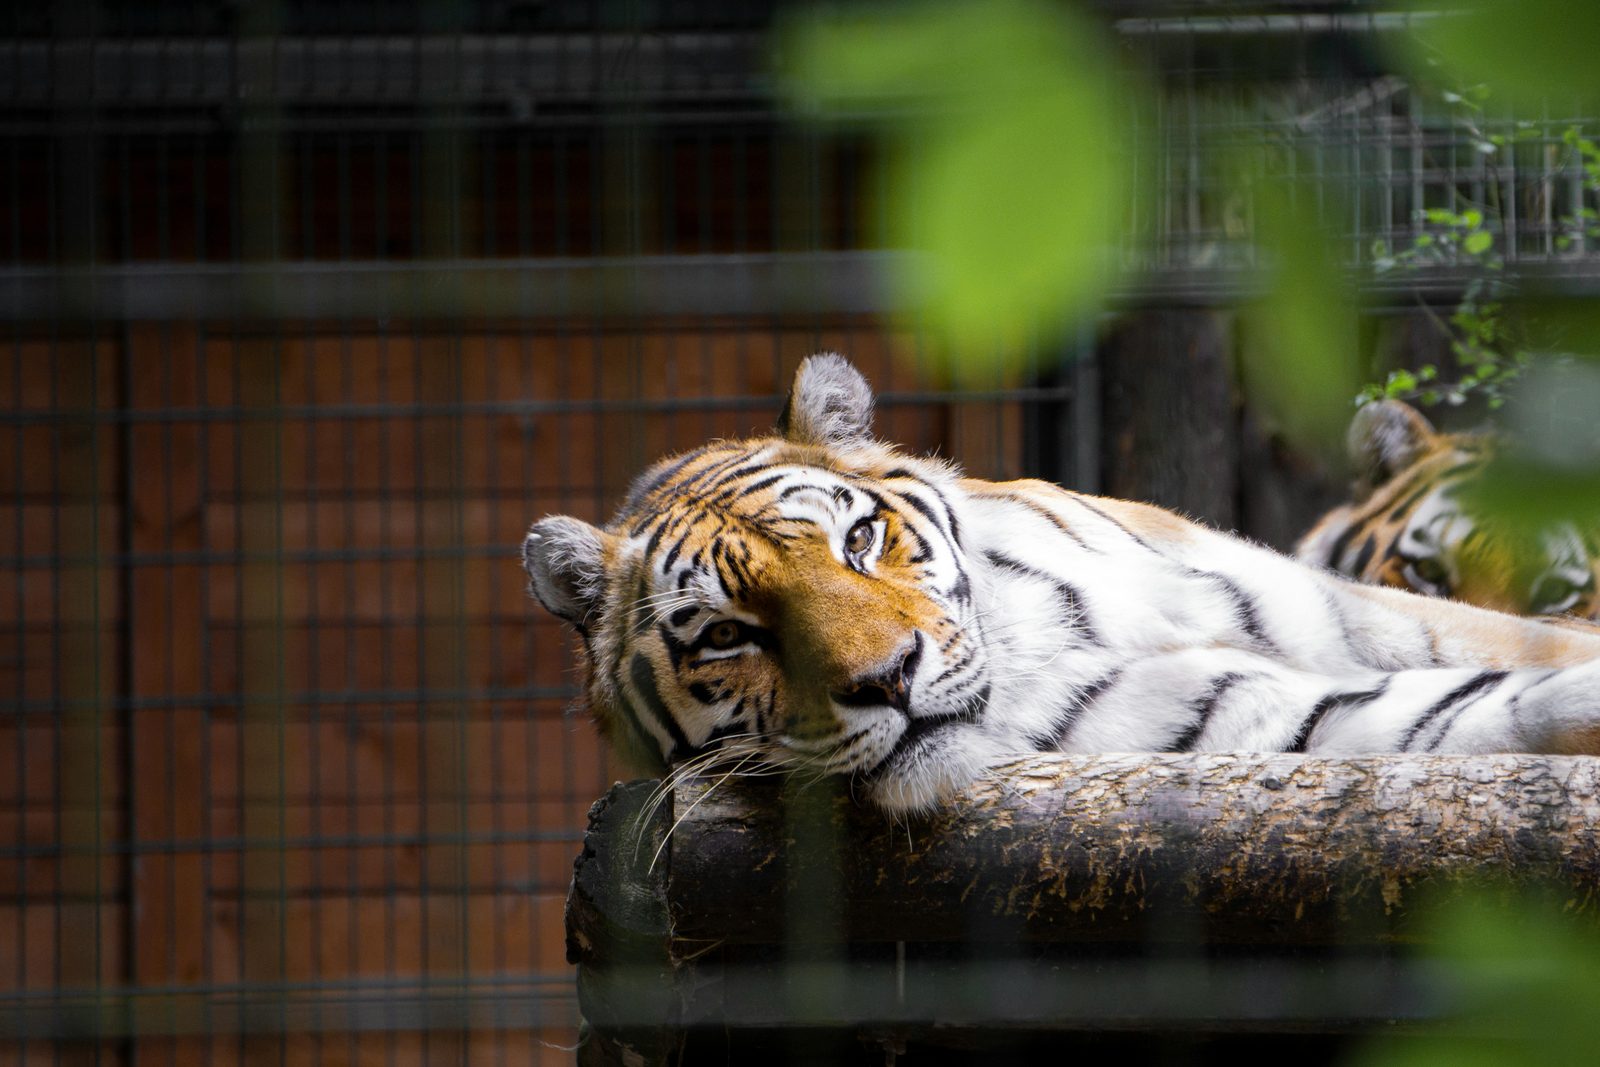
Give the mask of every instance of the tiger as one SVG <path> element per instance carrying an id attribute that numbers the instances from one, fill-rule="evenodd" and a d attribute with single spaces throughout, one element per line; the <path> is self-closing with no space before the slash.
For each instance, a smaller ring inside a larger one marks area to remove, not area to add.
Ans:
<path id="1" fill-rule="evenodd" d="M 1486 608 L 1522 615 L 1600 617 L 1600 597 L 1596 593 L 1596 567 L 1600 565 L 1593 524 L 1564 521 L 1532 529 L 1474 505 L 1473 484 L 1494 457 L 1500 440 L 1488 433 L 1441 433 L 1415 408 L 1398 400 L 1381 400 L 1361 407 L 1352 421 L 1346 442 L 1356 475 L 1355 499 L 1325 514 L 1296 545 L 1296 558 L 1370 584 L 1400 588 L 1435 597 L 1451 597 Z"/>
<path id="2" fill-rule="evenodd" d="M 649 466 L 604 528 L 561 514 L 534 522 L 520 548 L 531 596 L 576 631 L 586 705 L 622 760 L 651 775 L 715 766 L 748 773 L 841 775 L 858 801 L 896 818 L 932 813 L 1009 757 L 1030 752 L 1261 750 L 1329 755 L 1390 752 L 1600 752 L 1600 635 L 1354 581 L 1149 504 L 1086 495 L 1037 480 L 995 482 L 968 477 L 947 460 L 911 455 L 872 436 L 873 392 L 845 358 L 825 352 L 800 364 L 774 435 L 712 442 Z"/>

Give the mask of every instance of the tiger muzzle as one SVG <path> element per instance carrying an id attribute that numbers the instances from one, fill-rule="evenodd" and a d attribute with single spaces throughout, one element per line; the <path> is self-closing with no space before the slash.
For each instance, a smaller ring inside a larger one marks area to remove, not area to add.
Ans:
<path id="1" fill-rule="evenodd" d="M 909 716 L 912 682 L 924 648 L 921 632 L 915 632 L 910 642 L 892 657 L 888 669 L 874 672 L 854 680 L 848 685 L 834 691 L 831 696 L 838 704 L 849 707 L 867 707 L 890 706 Z"/>

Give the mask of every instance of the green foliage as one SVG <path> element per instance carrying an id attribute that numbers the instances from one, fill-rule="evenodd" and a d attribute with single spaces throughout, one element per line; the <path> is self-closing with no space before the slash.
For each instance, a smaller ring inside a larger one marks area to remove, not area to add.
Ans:
<path id="1" fill-rule="evenodd" d="M 1600 969 L 1600 937 L 1592 920 L 1574 918 L 1563 902 L 1536 898 L 1503 900 L 1487 895 L 1438 908 L 1424 940 L 1434 947 L 1434 961 L 1459 1010 L 1455 1020 L 1429 1036 L 1388 1039 L 1371 1045 L 1356 1060 L 1357 1067 L 1542 1067 L 1600 1062 Z"/>
<path id="2" fill-rule="evenodd" d="M 1600 362 L 1570 355 L 1533 361 L 1506 411 L 1511 437 L 1470 488 L 1466 505 L 1531 535 L 1560 522 L 1576 522 L 1582 531 L 1600 526 L 1600 425 L 1593 414 L 1600 409 Z M 1534 341 L 1554 348 L 1560 339 L 1591 350 L 1600 350 L 1600 322 L 1588 310 L 1565 307 L 1541 309 Z"/>
<path id="3" fill-rule="evenodd" d="M 952 376 L 971 381 L 1014 370 L 1035 342 L 1106 306 L 1131 218 L 1147 220 L 1130 168 L 1134 131 L 1167 127 L 1198 108 L 1240 106 L 1204 100 L 1157 111 L 1145 83 L 1109 59 L 1118 52 L 1097 21 L 1045 0 L 934 0 L 924 3 L 805 11 L 778 35 L 777 66 L 779 91 L 805 119 L 871 131 L 884 169 L 871 228 L 891 247 L 914 253 L 887 281 Z M 1409 244 L 1371 249 L 1378 275 L 1444 271 L 1468 277 L 1460 300 L 1448 310 L 1429 309 L 1454 354 L 1450 364 L 1396 371 L 1364 388 L 1351 368 L 1358 355 L 1355 292 L 1316 221 L 1339 213 L 1294 181 L 1309 129 L 1268 101 L 1239 112 L 1243 125 L 1280 118 L 1281 135 L 1246 149 L 1200 137 L 1192 139 L 1190 171 L 1218 176 L 1204 183 L 1228 240 L 1251 240 L 1268 270 L 1268 296 L 1248 310 L 1257 344 L 1247 345 L 1244 375 L 1253 402 L 1299 439 L 1331 442 L 1349 414 L 1343 397 L 1408 399 L 1426 405 L 1478 401 L 1498 409 L 1540 348 L 1503 275 L 1506 216 L 1491 179 L 1480 204 L 1453 192 L 1452 203 L 1425 211 Z M 1562 0 L 1468 0 L 1445 12 L 1430 4 L 1398 56 L 1413 78 L 1441 84 L 1458 138 L 1486 160 L 1510 154 L 1524 141 L 1546 139 L 1549 125 L 1523 121 L 1508 128 L 1490 121 L 1498 106 L 1555 91 L 1569 104 L 1599 82 L 1600 4 L 1571 5 Z M 1600 215 L 1585 206 L 1558 220 L 1557 251 L 1577 252 L 1600 235 Z M 1600 147 L 1574 125 L 1565 133 L 1566 165 L 1581 164 L 1588 188 L 1600 192 Z"/>
<path id="4" fill-rule="evenodd" d="M 1415 74 L 1451 85 L 1439 95 L 1453 110 L 1455 126 L 1483 156 L 1500 156 L 1522 141 L 1543 139 L 1545 132 L 1538 124 L 1521 120 L 1508 133 L 1483 133 L 1481 119 L 1492 100 L 1536 111 L 1557 100 L 1564 110 L 1600 104 L 1600 67 L 1593 58 L 1600 49 L 1600 5 L 1559 0 L 1470 0 L 1442 11 L 1434 4 L 1423 4 L 1413 34 L 1401 39 L 1397 58 Z M 1450 341 L 1457 365 L 1453 374 L 1431 364 L 1417 372 L 1397 371 L 1361 390 L 1357 404 L 1387 396 L 1430 404 L 1459 404 L 1476 395 L 1492 410 L 1505 405 L 1511 384 L 1523 375 L 1539 348 L 1529 337 L 1533 316 L 1508 314 L 1509 288 L 1503 280 L 1503 261 L 1495 246 L 1495 234 L 1506 231 L 1494 183 L 1489 183 L 1490 203 L 1427 210 L 1423 228 L 1405 249 L 1374 248 L 1372 263 L 1377 274 L 1442 267 L 1465 268 L 1473 277 L 1452 313 L 1434 320 Z M 1564 129 L 1562 139 L 1570 155 L 1565 165 L 1580 165 L 1587 189 L 1600 191 L 1600 148 L 1575 124 Z M 1588 206 L 1557 219 L 1556 250 L 1579 251 L 1586 240 L 1600 238 L 1600 216 Z"/>
<path id="5" fill-rule="evenodd" d="M 1257 235 L 1271 269 L 1266 295 L 1247 309 L 1253 335 L 1265 344 L 1247 345 L 1244 350 L 1244 383 L 1253 404 L 1270 416 L 1270 421 L 1301 440 L 1331 444 L 1341 440 L 1348 420 L 1346 401 L 1357 381 L 1357 303 L 1348 276 L 1330 255 L 1330 243 L 1308 206 L 1315 202 L 1310 190 L 1298 189 L 1284 182 L 1265 183 L 1256 193 Z"/>
<path id="6" fill-rule="evenodd" d="M 1570 103 L 1576 96 L 1591 103 L 1600 98 L 1600 66 L 1594 60 L 1600 49 L 1600 4 L 1567 0 L 1468 0 L 1440 11 L 1440 4 L 1423 0 L 1416 38 L 1401 56 L 1413 70 L 1439 69 L 1457 85 L 1486 81 L 1507 100 L 1536 107 L 1551 97 Z"/>
<path id="7" fill-rule="evenodd" d="M 1428 363 L 1415 372 L 1403 369 L 1390 372 L 1384 382 L 1367 385 L 1357 397 L 1357 405 L 1383 398 L 1413 401 L 1429 406 L 1440 403 L 1459 404 L 1474 394 L 1483 395 L 1492 410 L 1505 404 L 1505 387 L 1522 374 L 1531 356 L 1511 338 L 1505 315 L 1502 257 L 1494 250 L 1494 237 L 1480 208 L 1469 207 L 1461 211 L 1430 209 L 1420 217 L 1427 227 L 1414 236 L 1411 246 L 1394 252 L 1378 241 L 1372 249 L 1373 269 L 1379 274 L 1439 267 L 1468 267 L 1478 275 L 1468 282 L 1457 305 L 1444 320 L 1425 304 L 1421 304 L 1450 343 L 1459 374 L 1453 381 L 1444 381 L 1438 366 Z"/>
<path id="8" fill-rule="evenodd" d="M 1128 188 L 1117 120 L 1128 90 L 1105 57 L 1114 51 L 1095 25 L 1064 9 L 1024 0 L 990 0 L 980 3 L 948 3 L 813 16 L 793 24 L 781 39 L 780 66 L 785 94 L 803 113 L 821 120 L 866 123 L 882 131 L 888 167 L 883 228 L 892 246 L 918 252 L 910 268 L 891 279 L 902 301 L 919 311 L 918 324 L 963 357 L 951 365 L 957 374 L 975 374 L 1020 353 L 1029 335 L 1054 331 L 1102 299 L 1115 278 L 1110 266 Z"/>
<path id="9" fill-rule="evenodd" d="M 1449 338 L 1457 372 L 1453 380 L 1446 382 L 1439 367 L 1428 363 L 1415 372 L 1403 369 L 1390 372 L 1383 382 L 1366 385 L 1356 399 L 1358 405 L 1380 398 L 1402 399 L 1429 406 L 1441 403 L 1455 405 L 1480 395 L 1490 410 L 1500 409 L 1508 399 L 1509 387 L 1530 367 L 1536 347 L 1528 335 L 1531 328 L 1526 320 L 1542 316 L 1512 316 L 1507 309 L 1509 287 L 1503 279 L 1504 260 L 1495 247 L 1494 229 L 1504 227 L 1497 208 L 1470 205 L 1460 211 L 1443 208 L 1428 209 L 1419 219 L 1425 226 L 1408 247 L 1394 252 L 1378 241 L 1372 249 L 1372 266 L 1377 275 L 1445 267 L 1466 268 L 1476 275 L 1465 287 L 1459 302 L 1447 318 L 1441 318 L 1424 305 L 1443 334 Z M 1600 191 L 1600 148 L 1575 124 L 1565 128 L 1561 139 L 1584 174 L 1584 188 Z M 1557 250 L 1568 251 L 1587 239 L 1600 238 L 1600 214 L 1586 207 L 1558 219 Z M 1496 154 L 1514 141 L 1542 135 L 1532 124 L 1520 124 L 1511 136 L 1478 134 L 1475 121 L 1467 122 L 1486 154 Z M 1489 98 L 1487 87 L 1479 85 L 1465 91 L 1443 93 L 1445 101 L 1476 113 Z"/>

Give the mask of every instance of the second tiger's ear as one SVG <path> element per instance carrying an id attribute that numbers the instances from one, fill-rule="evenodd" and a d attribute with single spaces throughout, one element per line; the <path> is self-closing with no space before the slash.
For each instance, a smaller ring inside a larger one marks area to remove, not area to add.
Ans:
<path id="1" fill-rule="evenodd" d="M 1347 448 L 1359 480 L 1366 489 L 1376 488 L 1410 466 L 1429 451 L 1437 435 L 1432 425 L 1416 408 L 1397 400 L 1381 400 L 1363 406 L 1355 415 L 1347 435 Z"/>
<path id="2" fill-rule="evenodd" d="M 778 424 L 779 433 L 791 442 L 824 446 L 846 445 L 870 439 L 874 404 L 872 390 L 863 376 L 843 357 L 831 352 L 810 356 L 799 367 Z"/>

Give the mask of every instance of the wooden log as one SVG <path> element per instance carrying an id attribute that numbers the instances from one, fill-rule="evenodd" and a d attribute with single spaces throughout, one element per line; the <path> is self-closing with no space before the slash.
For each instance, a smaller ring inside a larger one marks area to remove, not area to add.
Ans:
<path id="1" fill-rule="evenodd" d="M 585 1023 L 578 1054 L 578 1064 L 665 1063 L 679 1044 L 676 965 L 672 957 L 665 894 L 666 863 L 661 853 L 672 816 L 671 795 L 652 807 L 658 782 L 618 783 L 591 807 L 583 850 L 574 862 L 574 876 L 566 907 L 567 960 L 578 965 L 578 993 Z"/>
<path id="2" fill-rule="evenodd" d="M 1031 941 L 1190 939 L 1236 943 L 1315 943 L 1406 939 L 1418 902 L 1435 900 L 1440 891 L 1488 880 L 1560 886 L 1583 907 L 1593 907 L 1600 880 L 1600 758 L 1539 756 L 1310 758 L 1281 754 L 1031 756 L 998 769 L 930 821 L 897 825 L 840 797 L 826 809 L 840 847 L 836 856 L 844 905 L 835 934 L 845 941 L 960 941 L 982 928 Z M 674 938 L 681 942 L 779 943 L 793 935 L 785 929 L 786 850 L 792 846 L 778 793 L 693 784 L 680 787 L 666 893 Z"/>
<path id="3" fill-rule="evenodd" d="M 593 1029 L 593 1062 L 672 1062 L 684 1033 L 801 1026 L 922 1038 L 1067 1028 L 1333 1032 L 1438 1015 L 1440 998 L 1394 949 L 1418 938 L 1429 904 L 1468 890 L 1554 890 L 1568 910 L 1600 909 L 1600 758 L 1543 756 L 1310 758 L 1283 754 L 1028 756 L 1001 767 L 931 819 L 895 822 L 817 786 L 683 783 L 655 813 L 638 814 L 647 786 L 618 787 L 597 809 L 569 902 L 569 951 L 580 967 L 580 1003 Z"/>

